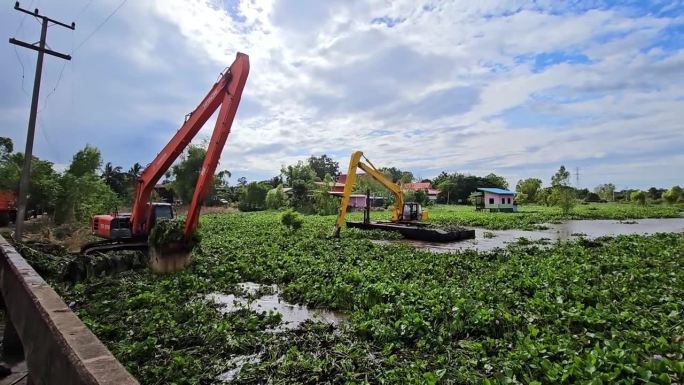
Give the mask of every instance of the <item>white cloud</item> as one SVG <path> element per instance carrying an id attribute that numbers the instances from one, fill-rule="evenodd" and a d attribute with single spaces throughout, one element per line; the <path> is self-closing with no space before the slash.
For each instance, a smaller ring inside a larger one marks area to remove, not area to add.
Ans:
<path id="1" fill-rule="evenodd" d="M 150 146 L 161 146 L 184 115 L 196 106 L 220 70 L 231 63 L 237 50 L 250 54 L 251 72 L 238 114 L 220 167 L 262 177 L 276 173 L 281 166 L 314 153 L 335 154 L 344 165 L 348 153 L 361 148 L 378 164 L 395 165 L 428 176 L 443 169 L 476 172 L 499 172 L 513 178 L 542 170 L 553 170 L 561 163 L 599 169 L 614 165 L 613 172 L 628 159 L 635 170 L 649 170 L 648 180 L 669 184 L 673 170 L 684 168 L 684 164 L 673 148 L 684 145 L 681 123 L 684 117 L 684 49 L 660 44 L 666 29 L 683 24 L 682 16 L 663 16 L 664 12 L 639 12 L 627 7 L 610 7 L 602 2 L 537 2 L 531 4 L 508 0 L 426 2 L 370 0 L 365 2 L 245 0 L 229 10 L 223 1 L 206 0 L 133 2 L 88 51 L 112 56 L 134 68 L 128 75 L 124 68 L 116 68 L 102 86 L 107 93 L 115 95 L 126 111 L 107 112 L 131 125 L 149 126 Z M 529 112 L 523 121 L 514 122 L 510 111 L 522 108 Z M 540 66 L 535 63 L 535 55 L 544 53 L 551 62 Z M 212 119 L 200 133 L 207 137 L 214 125 Z M 136 156 L 150 158 L 158 151 L 156 147 Z M 101 125 L 103 120 L 87 114 L 83 119 Z M 81 102 L 102 112 L 92 98 Z M 638 184 L 640 175 L 625 176 Z M 563 55 L 581 58 L 577 61 L 565 60 Z M 113 6 L 106 2 L 103 11 Z"/>

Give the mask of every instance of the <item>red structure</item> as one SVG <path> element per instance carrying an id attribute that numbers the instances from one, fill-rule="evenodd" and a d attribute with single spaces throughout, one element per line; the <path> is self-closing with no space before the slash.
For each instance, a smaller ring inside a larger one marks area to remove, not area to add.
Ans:
<path id="1" fill-rule="evenodd" d="M 194 192 L 185 223 L 184 233 L 187 237 L 194 232 L 197 226 L 200 209 L 208 194 L 221 153 L 230 131 L 249 72 L 249 57 L 242 53 L 238 53 L 234 62 L 220 77 L 196 109 L 187 116 L 185 122 L 168 143 L 138 178 L 131 214 L 98 215 L 93 218 L 92 229 L 93 234 L 119 242 L 146 239 L 157 218 L 174 218 L 172 207 L 167 203 L 149 202 L 156 184 L 216 110 L 220 107 L 216 123 Z"/>
<path id="2" fill-rule="evenodd" d="M 421 190 L 426 192 L 430 200 L 436 200 L 440 190 L 434 188 L 430 182 L 418 182 L 414 183 L 406 183 L 402 185 L 402 191 L 419 191 Z"/>

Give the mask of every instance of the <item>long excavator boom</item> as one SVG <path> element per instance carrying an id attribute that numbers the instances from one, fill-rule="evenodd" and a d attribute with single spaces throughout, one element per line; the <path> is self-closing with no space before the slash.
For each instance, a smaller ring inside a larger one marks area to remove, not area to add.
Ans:
<path id="1" fill-rule="evenodd" d="M 221 107 L 195 190 L 188 214 L 185 226 L 185 233 L 187 237 L 196 229 L 200 209 L 209 191 L 218 162 L 232 125 L 249 72 L 249 59 L 247 55 L 242 53 L 237 53 L 236 58 L 228 70 L 223 73 L 196 109 L 191 113 L 182 126 L 168 143 L 138 178 L 131 217 L 132 236 L 144 236 L 149 234 L 152 219 L 147 213 L 147 209 L 154 186 L 183 151 L 220 105 Z"/>
<path id="2" fill-rule="evenodd" d="M 381 172 L 364 156 L 362 151 L 355 151 L 352 155 L 349 164 L 345 186 L 340 207 L 335 225 L 334 236 L 339 236 L 341 229 L 345 222 L 346 213 L 356 180 L 357 176 L 357 169 L 360 168 L 390 191 L 395 196 L 394 207 L 391 219 L 394 223 L 402 219 L 404 206 L 403 195 L 401 188 L 390 180 Z M 367 163 L 361 162 L 362 157 Z"/>

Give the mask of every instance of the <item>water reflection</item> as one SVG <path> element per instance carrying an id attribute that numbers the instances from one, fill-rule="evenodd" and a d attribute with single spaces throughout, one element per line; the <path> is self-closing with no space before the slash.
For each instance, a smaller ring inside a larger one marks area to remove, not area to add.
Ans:
<path id="1" fill-rule="evenodd" d="M 237 296 L 233 294 L 222 294 L 218 293 L 210 294 L 209 298 L 215 302 L 222 305 L 222 311 L 227 312 L 231 312 L 246 308 L 256 312 L 263 312 L 274 311 L 282 315 L 282 322 L 275 328 L 271 331 L 280 331 L 296 329 L 304 322 L 308 320 L 326 323 L 336 326 L 346 319 L 346 315 L 343 313 L 322 309 L 310 308 L 304 305 L 293 304 L 286 301 L 281 298 L 279 290 L 276 285 L 262 285 L 251 282 L 245 282 L 238 285 L 246 295 L 242 296 Z M 262 295 L 257 295 L 260 293 L 265 293 Z"/>
<path id="2" fill-rule="evenodd" d="M 545 224 L 546 229 L 530 231 L 522 230 L 489 230 L 476 228 L 476 239 L 447 243 L 438 243 L 410 240 L 388 241 L 376 241 L 380 243 L 404 243 L 436 252 L 449 252 L 471 249 L 481 251 L 488 251 L 505 246 L 510 243 L 515 242 L 520 238 L 525 238 L 531 241 L 548 240 L 553 242 L 576 238 L 581 236 L 592 239 L 605 236 L 629 235 L 633 234 L 678 233 L 684 232 L 684 218 L 663 218 L 659 219 L 642 219 L 621 221 L 615 220 L 571 220 L 555 224 Z"/>

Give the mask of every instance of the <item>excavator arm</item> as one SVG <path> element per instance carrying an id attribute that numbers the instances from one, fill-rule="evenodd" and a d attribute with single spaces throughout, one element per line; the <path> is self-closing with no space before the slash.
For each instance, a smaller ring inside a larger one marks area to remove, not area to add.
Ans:
<path id="1" fill-rule="evenodd" d="M 400 187 L 390 180 L 382 173 L 364 156 L 362 151 L 355 151 L 351 157 L 341 203 L 335 226 L 334 236 L 339 237 L 341 228 L 345 223 L 345 218 L 351 195 L 353 191 L 357 176 L 357 169 L 360 168 L 390 191 L 395 196 L 394 208 L 391 221 L 396 222 L 402 218 L 404 205 L 403 198 L 403 194 Z M 367 163 L 361 162 L 362 157 Z"/>
<path id="2" fill-rule="evenodd" d="M 249 72 L 249 59 L 247 55 L 238 52 L 236 58 L 228 70 L 223 73 L 196 109 L 191 113 L 182 126 L 164 148 L 138 178 L 131 217 L 131 228 L 133 236 L 145 236 L 149 234 L 152 219 L 147 210 L 154 186 L 169 168 L 220 105 L 220 110 L 207 152 L 196 186 L 184 229 L 186 237 L 196 230 L 200 209 L 210 188 L 219 159 L 232 125 Z"/>

